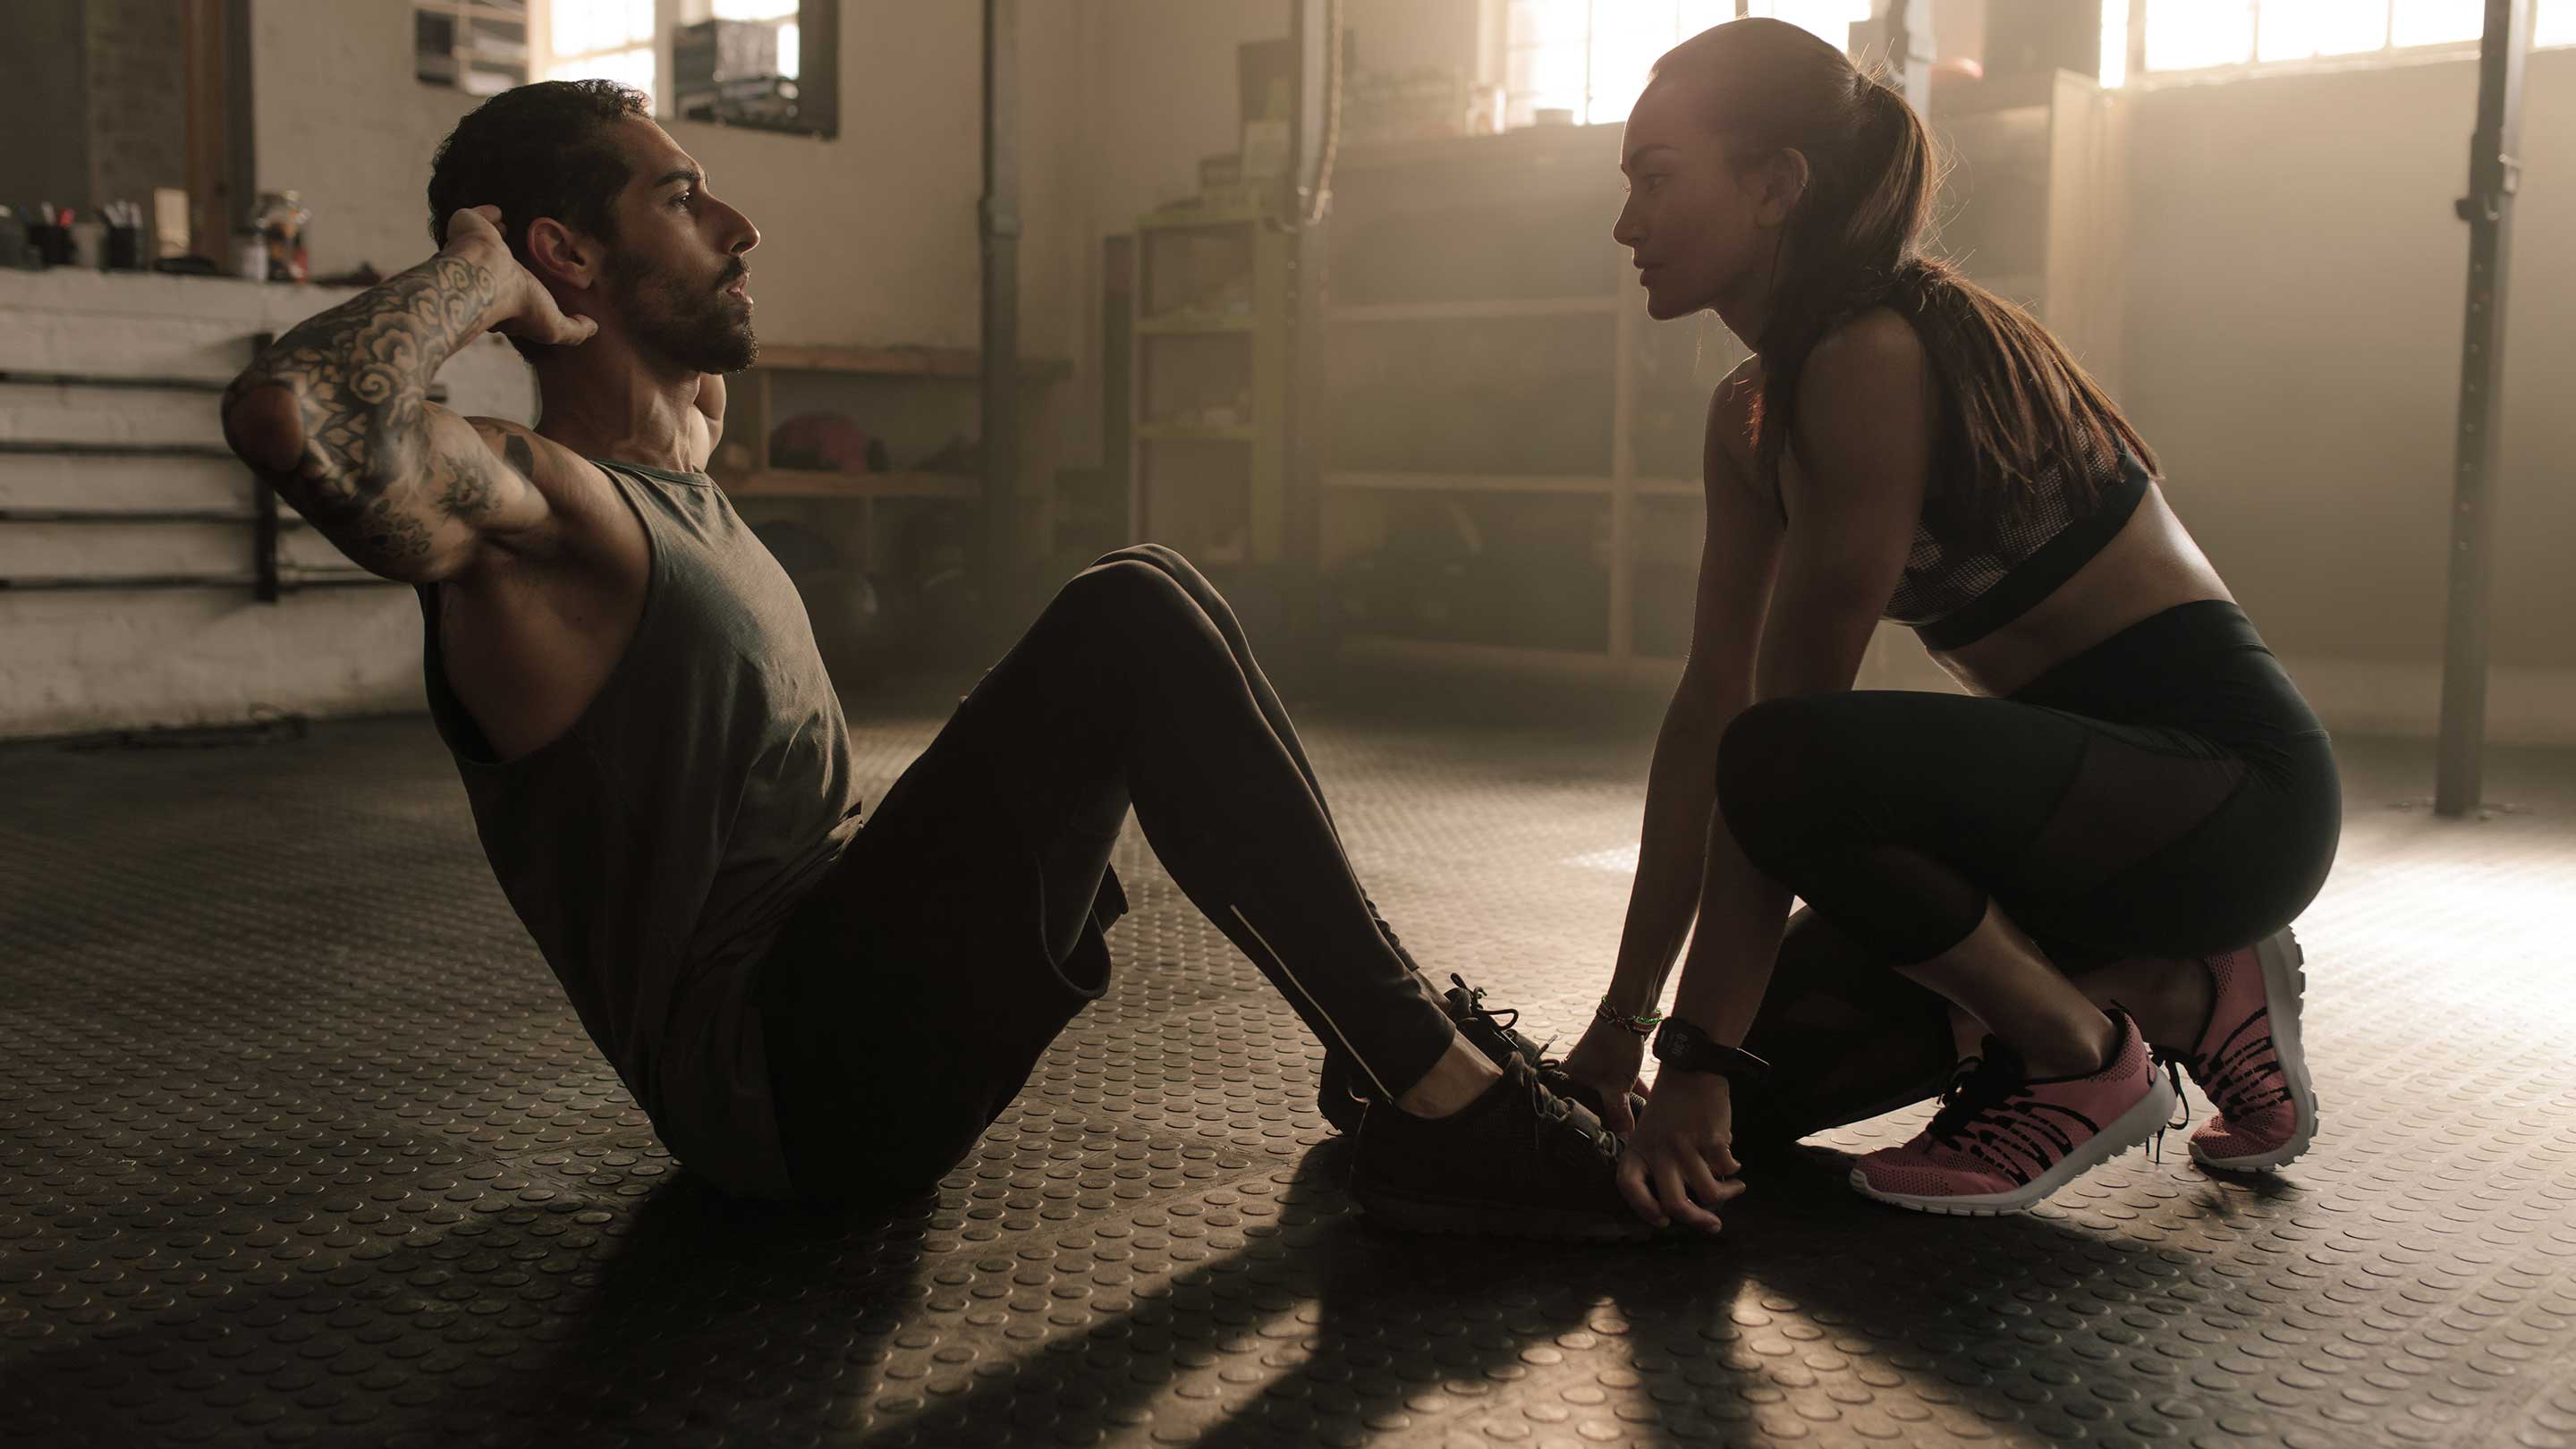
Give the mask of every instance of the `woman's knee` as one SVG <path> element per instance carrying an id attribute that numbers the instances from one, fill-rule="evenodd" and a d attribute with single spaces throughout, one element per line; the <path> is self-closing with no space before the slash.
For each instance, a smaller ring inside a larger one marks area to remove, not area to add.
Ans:
<path id="1" fill-rule="evenodd" d="M 1758 863 L 1777 853 L 1778 846 L 1816 832 L 1825 811 L 1830 744 L 1821 711 L 1806 697 L 1784 697 L 1759 702 L 1738 713 L 1721 736 L 1716 763 L 1716 801 L 1725 822 L 1741 847 Z"/>

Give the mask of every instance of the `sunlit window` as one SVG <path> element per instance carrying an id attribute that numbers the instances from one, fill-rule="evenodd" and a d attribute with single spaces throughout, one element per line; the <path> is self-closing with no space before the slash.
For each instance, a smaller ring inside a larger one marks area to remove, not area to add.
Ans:
<path id="1" fill-rule="evenodd" d="M 807 85 L 801 75 L 803 31 L 812 27 L 829 34 L 839 0 L 415 0 L 415 74 L 423 82 L 488 96 L 535 80 L 607 79 L 644 92 L 656 116 L 829 137 L 838 131 L 834 71 L 825 68 L 820 85 Z M 1656 10 L 1669 9 L 1669 0 L 1650 0 Z M 1626 0 L 1598 0 L 1606 7 Z"/>
<path id="2" fill-rule="evenodd" d="M 551 8 L 550 53 L 544 77 L 552 80 L 605 79 L 625 84 L 650 95 L 656 94 L 657 70 L 655 48 L 656 17 L 654 0 L 555 0 Z"/>
<path id="3" fill-rule="evenodd" d="M 1511 125 L 1530 125 L 1541 110 L 1565 110 L 1578 125 L 1623 121 L 1644 87 L 1653 62 L 1682 38 L 1735 17 L 1735 0 L 1512 0 L 1506 83 Z M 1848 25 L 1870 18 L 1870 0 L 1753 0 L 1748 13 L 1791 21 L 1843 47 L 1848 43 Z"/>
<path id="4" fill-rule="evenodd" d="M 2105 83 L 2119 84 L 2130 11 L 2144 7 L 2144 70 L 2164 72 L 2276 64 L 2345 57 L 2392 55 L 2416 48 L 2473 44 L 2483 32 L 2485 0 L 2105 0 Z M 2535 0 L 2534 45 L 2576 45 L 2576 0 Z"/>
<path id="5" fill-rule="evenodd" d="M 712 18 L 756 22 L 776 22 L 779 74 L 791 79 L 797 78 L 800 53 L 799 0 L 713 0 Z"/>
<path id="6" fill-rule="evenodd" d="M 474 95 L 490 95 L 525 83 L 529 78 L 531 51 L 525 0 L 420 0 L 415 5 L 415 75 L 423 82 L 454 87 Z"/>

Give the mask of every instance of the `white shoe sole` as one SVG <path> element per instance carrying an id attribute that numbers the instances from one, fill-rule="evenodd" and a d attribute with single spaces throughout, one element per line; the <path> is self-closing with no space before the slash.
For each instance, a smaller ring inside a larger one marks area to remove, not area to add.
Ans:
<path id="1" fill-rule="evenodd" d="M 2288 928 L 2258 944 L 2256 954 L 2264 979 L 2267 1009 L 2275 1051 L 2289 1085 L 2297 1123 L 2294 1134 L 2279 1147 L 2265 1153 L 2220 1158 L 2207 1153 L 2196 1138 L 2188 1144 L 2192 1158 L 2204 1167 L 2230 1171 L 2260 1171 L 2285 1165 L 2307 1152 L 2318 1125 L 2317 1106 L 2301 1040 L 2301 1010 L 2304 988 L 2304 951 Z"/>
<path id="2" fill-rule="evenodd" d="M 1870 1198 L 1913 1210 L 1955 1215 L 1988 1216 L 2023 1210 L 2040 1201 L 2086 1171 L 2143 1144 L 2170 1121 L 2178 1098 L 2169 1078 L 2160 1072 L 2153 1078 L 2150 1090 L 2140 1101 L 2045 1172 L 2022 1186 L 2005 1193 L 1955 1196 L 1919 1196 L 1882 1191 L 1871 1185 L 1863 1168 L 1855 1166 L 1850 1175 L 1851 1186 Z"/>

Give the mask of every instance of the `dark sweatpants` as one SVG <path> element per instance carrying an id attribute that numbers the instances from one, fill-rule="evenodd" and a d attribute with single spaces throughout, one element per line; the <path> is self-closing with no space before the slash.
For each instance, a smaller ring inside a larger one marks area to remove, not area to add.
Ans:
<path id="1" fill-rule="evenodd" d="M 1217 590 L 1177 553 L 1151 544 L 1111 553 L 1068 583 L 886 795 L 763 963 L 762 1009 L 783 1146 L 800 1195 L 882 1201 L 924 1189 L 956 1163 L 1018 1091 L 1052 1038 L 1105 988 L 1110 959 L 1101 932 L 1126 906 L 1108 859 L 1130 808 L 1180 890 L 1268 977 L 1324 1044 L 1345 1048 L 1390 1099 L 1417 1082 L 1455 1037 L 1444 1010 L 1378 930 L 1290 722 Z"/>

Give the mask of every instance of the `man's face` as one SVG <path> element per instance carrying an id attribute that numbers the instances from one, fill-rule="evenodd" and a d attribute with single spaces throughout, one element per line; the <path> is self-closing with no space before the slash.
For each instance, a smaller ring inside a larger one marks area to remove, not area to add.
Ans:
<path id="1" fill-rule="evenodd" d="M 614 306 L 635 346 L 684 370 L 722 374 L 748 368 L 756 356 L 746 254 L 759 243 L 759 233 L 746 216 L 714 198 L 700 169 L 654 122 L 633 117 L 619 123 L 632 177 L 617 202 L 618 233 L 603 266 Z"/>

